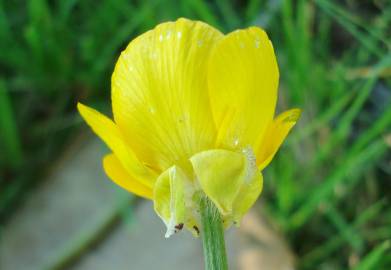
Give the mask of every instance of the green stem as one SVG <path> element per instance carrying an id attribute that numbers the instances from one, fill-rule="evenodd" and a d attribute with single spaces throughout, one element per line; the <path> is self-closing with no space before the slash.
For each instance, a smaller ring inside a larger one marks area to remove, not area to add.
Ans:
<path id="1" fill-rule="evenodd" d="M 205 265 L 205 270 L 228 270 L 226 255 L 224 236 L 224 231 L 220 214 L 218 210 L 214 204 L 207 198 L 203 197 L 200 201 L 201 222 L 202 224 L 201 233 L 203 244 L 204 257 Z"/>

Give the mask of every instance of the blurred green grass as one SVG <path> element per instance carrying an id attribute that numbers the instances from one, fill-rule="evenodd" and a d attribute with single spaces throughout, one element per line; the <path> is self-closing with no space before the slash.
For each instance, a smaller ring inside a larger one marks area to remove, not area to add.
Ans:
<path id="1" fill-rule="evenodd" d="M 110 76 L 116 58 L 129 40 L 160 22 L 185 17 L 206 21 L 225 32 L 250 25 L 260 25 L 268 31 L 277 52 L 281 73 L 279 111 L 294 106 L 303 108 L 303 117 L 282 149 L 266 172 L 263 199 L 267 215 L 286 238 L 298 257 L 298 269 L 391 269 L 390 245 L 391 233 L 390 181 L 391 95 L 391 5 L 386 1 L 287 0 L 211 1 L 200 0 L 172 1 L 155 0 L 141 1 L 109 0 L 104 1 L 78 0 L 34 0 L 28 1 L 0 0 L 0 219 L 4 220 L 17 209 L 17 205 L 33 185 L 37 185 L 52 161 L 60 156 L 67 142 L 78 134 L 80 119 L 75 111 L 76 100 L 87 100 L 96 107 L 109 110 Z"/>

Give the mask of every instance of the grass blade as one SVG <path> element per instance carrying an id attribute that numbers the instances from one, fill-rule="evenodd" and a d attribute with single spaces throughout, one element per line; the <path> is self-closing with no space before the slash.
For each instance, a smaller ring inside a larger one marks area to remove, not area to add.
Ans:
<path id="1" fill-rule="evenodd" d="M 391 244 L 390 240 L 388 240 L 379 245 L 366 255 L 363 259 L 358 265 L 353 268 L 353 270 L 364 270 L 375 269 L 379 269 L 378 266 L 383 259 L 385 254 L 390 248 Z"/>
<path id="2" fill-rule="evenodd" d="M 345 180 L 349 176 L 348 182 L 356 182 L 355 176 L 363 172 L 367 168 L 369 164 L 373 163 L 387 151 L 384 140 L 381 139 L 374 142 L 358 155 L 345 159 L 323 182 L 323 183 L 316 188 L 297 211 L 291 216 L 291 222 L 292 228 L 297 228 L 306 223 L 311 216 L 318 208 L 320 204 L 328 199 L 333 194 L 335 185 Z M 337 203 L 337 197 L 332 202 Z"/>
<path id="3" fill-rule="evenodd" d="M 0 137 L 2 140 L 1 144 L 3 149 L 6 162 L 8 162 L 11 167 L 15 169 L 19 167 L 22 163 L 23 156 L 21 148 L 21 144 L 16 123 L 14 112 L 12 108 L 11 101 L 7 91 L 6 86 L 4 81 L 0 79 Z"/>

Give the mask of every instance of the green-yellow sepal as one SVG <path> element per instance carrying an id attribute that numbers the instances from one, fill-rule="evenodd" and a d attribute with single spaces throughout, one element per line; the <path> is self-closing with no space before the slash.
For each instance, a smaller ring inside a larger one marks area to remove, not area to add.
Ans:
<path id="1" fill-rule="evenodd" d="M 220 149 L 216 149 L 198 153 L 190 158 L 193 172 L 189 175 L 191 173 L 185 173 L 180 167 L 176 166 L 171 167 L 159 176 L 154 189 L 154 207 L 156 212 L 163 220 L 167 227 L 166 237 L 170 236 L 184 226 L 192 231 L 196 234 L 200 225 L 199 210 L 199 193 L 203 194 L 209 198 L 217 207 L 223 219 L 226 228 L 233 222 L 239 222 L 242 217 L 256 200 L 262 190 L 262 175 L 258 170 L 255 163 L 255 158 L 251 150 L 246 149 L 241 152 L 237 152 Z"/>

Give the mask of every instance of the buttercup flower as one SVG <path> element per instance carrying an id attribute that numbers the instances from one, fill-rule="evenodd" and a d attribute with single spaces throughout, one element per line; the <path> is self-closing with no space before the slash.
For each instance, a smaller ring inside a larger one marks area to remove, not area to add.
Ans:
<path id="1" fill-rule="evenodd" d="M 78 108 L 81 115 L 99 137 L 108 145 L 112 153 L 104 157 L 103 164 L 105 172 L 118 185 L 135 194 L 153 200 L 155 210 L 167 226 L 167 237 L 184 226 L 197 235 L 200 224 L 200 219 L 198 211 L 200 196 L 206 196 L 217 206 L 226 227 L 239 221 L 254 203 L 262 190 L 263 180 L 261 172 L 270 162 L 290 130 L 301 115 L 298 109 L 289 110 L 274 118 L 277 96 L 279 72 L 272 44 L 265 32 L 256 26 L 224 35 L 214 28 L 202 22 L 180 19 L 175 22 L 164 23 L 134 39 L 120 55 L 112 77 L 112 105 L 114 121 L 96 111 L 79 103 Z"/>

